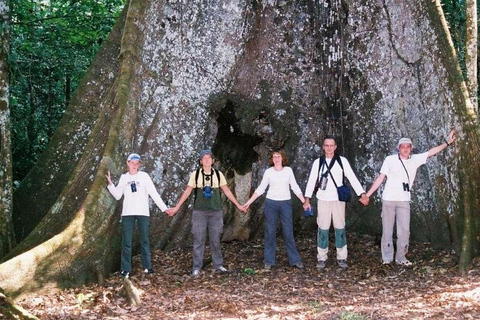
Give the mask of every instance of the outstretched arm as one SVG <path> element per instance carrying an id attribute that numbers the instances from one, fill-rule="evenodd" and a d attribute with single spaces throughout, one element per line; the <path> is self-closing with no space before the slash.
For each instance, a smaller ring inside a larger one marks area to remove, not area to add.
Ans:
<path id="1" fill-rule="evenodd" d="M 250 198 L 242 207 L 247 210 L 248 210 L 249 207 L 259 196 L 255 191 Z"/>
<path id="2" fill-rule="evenodd" d="M 373 193 L 377 190 L 384 181 L 384 180 L 386 176 L 385 174 L 381 173 L 376 179 L 368 191 L 367 190 L 366 197 L 369 198 L 370 198 Z"/>
<path id="3" fill-rule="evenodd" d="M 431 157 L 435 155 L 439 152 L 443 150 L 451 144 L 455 142 L 456 140 L 456 130 L 454 129 L 452 129 L 447 139 L 446 138 L 446 142 L 438 146 L 433 148 L 428 151 L 428 157 Z"/>
<path id="4" fill-rule="evenodd" d="M 235 197 L 227 185 L 224 185 L 220 187 L 229 200 L 242 212 L 246 213 L 247 209 L 240 205 L 240 204 Z"/>
<path id="5" fill-rule="evenodd" d="M 179 210 L 185 201 L 187 200 L 191 193 L 194 188 L 190 186 L 187 185 L 187 186 L 182 195 L 177 203 L 178 204 L 174 207 L 166 210 L 167 214 L 170 216 L 172 216 L 176 214 Z"/>

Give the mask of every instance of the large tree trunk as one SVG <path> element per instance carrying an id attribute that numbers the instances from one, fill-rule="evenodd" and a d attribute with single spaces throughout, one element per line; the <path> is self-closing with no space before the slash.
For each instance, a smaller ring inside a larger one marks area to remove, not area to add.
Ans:
<path id="1" fill-rule="evenodd" d="M 119 240 L 118 225 L 121 203 L 114 201 L 106 189 L 105 173 L 108 168 L 117 178 L 123 171 L 126 154 L 135 151 L 143 155 L 145 170 L 151 174 L 164 200 L 171 205 L 176 202 L 188 179 L 188 173 L 196 168 L 199 150 L 213 146 L 218 167 L 224 171 L 240 202 L 244 202 L 257 185 L 268 163 L 268 151 L 279 146 L 286 150 L 299 183 L 304 188 L 311 163 L 320 154 L 321 138 L 326 132 L 338 135 L 341 152 L 349 158 L 360 179 L 369 185 L 377 174 L 385 156 L 390 154 L 400 136 L 410 136 L 420 152 L 441 143 L 452 127 L 459 129 L 460 141 L 420 169 L 412 204 L 412 238 L 441 245 L 450 245 L 449 229 L 459 244 L 464 234 L 464 222 L 469 221 L 470 231 L 478 222 L 479 200 L 473 196 L 478 187 L 480 166 L 478 133 L 468 109 L 471 104 L 443 23 L 440 4 L 413 0 L 257 2 L 227 0 L 214 2 L 194 1 L 190 3 L 146 0 L 131 0 L 72 101 L 60 128 L 37 165 L 22 183 L 14 198 L 15 223 L 31 233 L 9 255 L 9 260 L 0 265 L 0 285 L 13 294 L 38 290 L 47 285 L 82 284 L 117 268 Z M 189 242 L 191 210 L 186 206 L 172 220 L 152 207 L 151 238 L 155 247 L 168 248 Z M 224 240 L 251 238 L 261 232 L 262 199 L 244 216 L 226 202 Z M 375 233 L 380 230 L 379 201 L 365 212 L 357 202 L 349 205 L 349 216 L 358 230 Z M 294 201 L 297 218 L 301 211 L 300 203 Z M 476 241 L 473 237 L 465 243 L 473 249 Z"/>
<path id="2" fill-rule="evenodd" d="M 11 128 L 9 101 L 9 66 L 8 62 L 9 42 L 9 10 L 8 1 L 0 0 L 0 258 L 6 255 L 12 249 L 14 242 L 12 215 L 13 203 L 12 196 L 13 192 L 12 187 L 12 163 L 10 126 Z"/>

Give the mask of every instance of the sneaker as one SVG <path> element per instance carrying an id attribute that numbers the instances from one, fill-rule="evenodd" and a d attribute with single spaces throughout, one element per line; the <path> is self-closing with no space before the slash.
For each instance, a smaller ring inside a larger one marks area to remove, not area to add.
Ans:
<path id="1" fill-rule="evenodd" d="M 218 267 L 213 270 L 216 272 L 224 273 L 228 273 L 228 271 L 225 267 L 221 266 Z"/>
<path id="2" fill-rule="evenodd" d="M 192 271 L 192 276 L 195 277 L 199 277 L 200 275 L 200 270 L 198 269 L 196 269 Z"/>
<path id="3" fill-rule="evenodd" d="M 326 264 L 326 262 L 324 261 L 318 261 L 316 267 L 319 270 L 323 270 L 325 268 Z"/>
<path id="4" fill-rule="evenodd" d="M 407 266 L 408 267 L 413 265 L 413 263 L 406 259 L 402 261 L 397 261 L 396 259 L 396 264 L 404 266 Z"/>
<path id="5" fill-rule="evenodd" d="M 272 269 L 272 265 L 265 263 L 264 266 L 264 270 L 266 271 L 270 271 Z"/>
<path id="6" fill-rule="evenodd" d="M 341 268 L 345 270 L 346 269 L 348 268 L 348 265 L 346 260 L 337 260 L 338 264 Z"/>
<path id="7" fill-rule="evenodd" d="M 121 271 L 120 274 L 121 277 L 124 278 L 128 278 L 130 276 L 130 272 L 126 271 Z"/>
<path id="8" fill-rule="evenodd" d="M 389 265 L 390 265 L 391 261 L 382 261 L 382 265 L 386 266 Z"/>
<path id="9" fill-rule="evenodd" d="M 144 274 L 153 274 L 155 271 L 154 270 L 150 268 L 151 269 L 144 269 Z"/>
<path id="10" fill-rule="evenodd" d="M 302 262 L 300 262 L 296 264 L 292 267 L 294 267 L 298 269 L 303 270 L 305 268 Z"/>

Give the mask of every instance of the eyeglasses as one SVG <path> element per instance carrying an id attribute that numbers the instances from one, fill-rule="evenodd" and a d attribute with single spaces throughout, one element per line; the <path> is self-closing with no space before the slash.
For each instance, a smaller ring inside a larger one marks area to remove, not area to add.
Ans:
<path id="1" fill-rule="evenodd" d="M 133 181 L 132 180 L 131 185 L 130 183 L 132 193 L 137 192 L 136 183 Z"/>

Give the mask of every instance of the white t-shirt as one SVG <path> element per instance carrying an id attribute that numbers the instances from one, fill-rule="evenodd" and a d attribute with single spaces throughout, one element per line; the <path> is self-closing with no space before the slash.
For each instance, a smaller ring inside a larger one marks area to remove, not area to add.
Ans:
<path id="1" fill-rule="evenodd" d="M 385 174 L 387 178 L 381 199 L 388 201 L 411 201 L 411 194 L 417 170 L 421 165 L 425 164 L 428 157 L 428 152 L 424 153 L 411 155 L 410 159 L 400 161 L 398 154 L 388 156 L 384 161 L 380 171 L 380 173 Z M 410 192 L 404 190 L 403 183 L 409 183 Z M 408 176 L 406 170 L 408 171 Z"/>
<path id="2" fill-rule="evenodd" d="M 133 175 L 127 172 L 121 176 L 117 186 L 111 185 L 107 187 L 111 194 L 118 200 L 124 195 L 124 198 L 122 212 L 122 216 L 138 215 L 149 216 L 149 207 L 148 196 L 150 196 L 163 213 L 167 208 L 157 191 L 149 175 L 145 172 L 139 171 L 137 174 Z M 132 182 L 135 182 L 136 192 L 132 192 Z"/>
<path id="3" fill-rule="evenodd" d="M 273 167 L 268 168 L 264 173 L 262 180 L 260 184 L 255 191 L 258 196 L 262 195 L 265 191 L 267 187 L 269 188 L 267 193 L 266 198 L 273 200 L 279 201 L 290 200 L 291 196 L 290 189 L 298 196 L 301 194 L 301 190 L 298 185 L 294 176 L 292 169 L 286 166 L 280 171 L 275 170 Z"/>
<path id="4" fill-rule="evenodd" d="M 322 165 L 319 175 L 319 169 L 320 159 L 316 159 L 313 164 L 311 170 L 305 193 L 305 197 L 311 198 L 317 179 L 319 180 L 320 176 L 325 173 L 332 159 L 325 159 L 326 165 Z M 344 157 L 340 156 L 342 163 L 345 177 L 347 178 L 355 192 L 359 196 L 366 191 L 364 189 L 358 180 L 350 165 L 348 160 Z M 317 199 L 324 201 L 338 201 L 338 193 L 334 183 L 330 174 L 327 175 L 328 180 L 325 191 L 319 188 L 316 194 Z M 343 186 L 343 180 L 342 169 L 337 160 L 331 169 L 331 173 L 338 187 Z"/>

